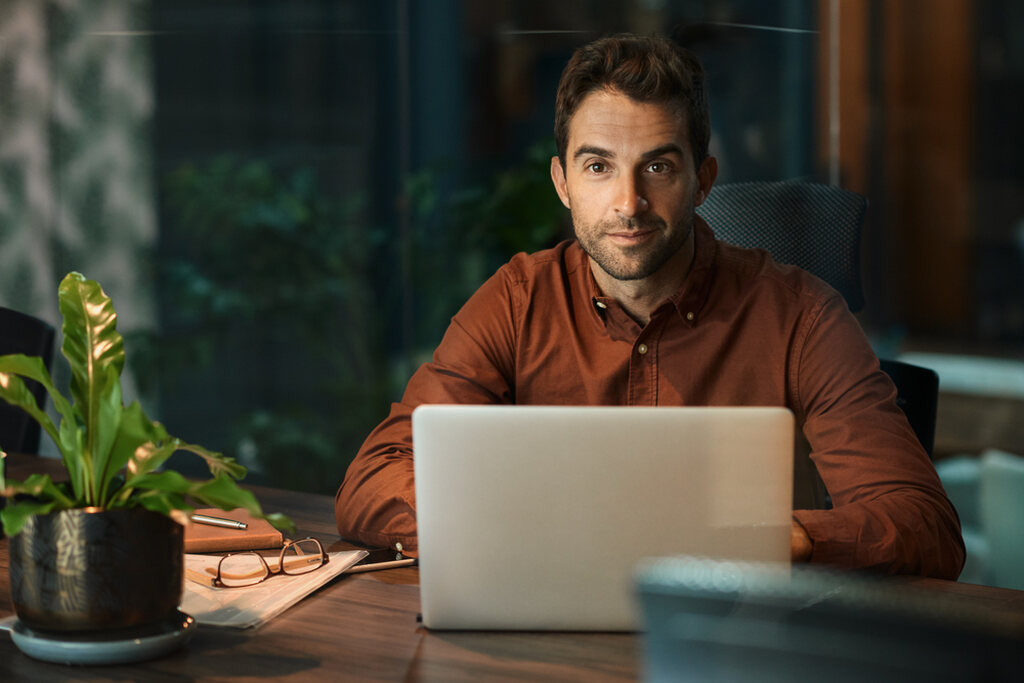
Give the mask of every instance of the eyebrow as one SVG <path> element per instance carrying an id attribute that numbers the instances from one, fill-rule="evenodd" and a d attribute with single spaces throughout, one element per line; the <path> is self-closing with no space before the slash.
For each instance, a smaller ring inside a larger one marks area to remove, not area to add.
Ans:
<path id="1" fill-rule="evenodd" d="M 680 156 L 685 156 L 683 149 L 677 143 L 669 143 L 648 151 L 642 154 L 642 159 L 648 159 L 660 156 L 672 154 L 676 154 Z M 611 159 L 616 155 L 611 151 L 600 147 L 584 145 L 577 149 L 573 156 L 574 160 L 586 155 L 595 155 Z"/>
<path id="2" fill-rule="evenodd" d="M 612 158 L 615 156 L 613 152 L 599 147 L 585 145 L 577 149 L 573 156 L 574 160 L 586 155 L 594 155 L 608 158 Z"/>

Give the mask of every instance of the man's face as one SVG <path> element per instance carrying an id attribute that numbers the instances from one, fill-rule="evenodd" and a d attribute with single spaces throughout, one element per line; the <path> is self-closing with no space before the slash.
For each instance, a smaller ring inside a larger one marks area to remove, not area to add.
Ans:
<path id="1" fill-rule="evenodd" d="M 702 201 L 715 177 L 714 160 L 696 172 L 683 113 L 661 105 L 638 102 L 616 91 L 603 90 L 588 94 L 570 121 L 564 173 L 557 157 L 552 159 L 552 178 L 562 202 L 570 209 L 577 239 L 591 259 L 606 273 L 617 280 L 642 280 L 655 274 L 687 244 L 692 231 L 694 207 Z"/>

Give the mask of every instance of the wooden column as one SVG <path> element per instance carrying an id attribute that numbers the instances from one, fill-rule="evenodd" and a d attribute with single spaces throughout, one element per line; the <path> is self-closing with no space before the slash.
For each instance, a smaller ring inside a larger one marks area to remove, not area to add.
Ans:
<path id="1" fill-rule="evenodd" d="M 972 10 L 970 0 L 904 0 L 879 4 L 883 20 L 882 65 L 885 126 L 883 168 L 885 179 L 887 229 L 899 236 L 900 273 L 898 294 L 902 297 L 902 312 L 911 329 L 952 334 L 967 330 L 972 323 L 973 293 L 973 218 L 971 214 L 973 128 L 972 124 L 973 92 Z"/>
<path id="2" fill-rule="evenodd" d="M 888 0 L 880 3 L 866 0 L 821 0 L 819 6 L 820 45 L 819 56 L 819 158 L 824 171 L 838 164 L 839 185 L 866 195 L 870 201 L 864 264 L 868 305 L 880 308 L 885 319 L 906 324 L 914 332 L 954 335 L 968 330 L 973 322 L 974 253 L 973 180 L 973 12 L 970 0 Z M 829 97 L 838 78 L 838 144 L 832 139 L 836 97 Z M 838 55 L 833 55 L 832 27 L 838 24 Z"/>

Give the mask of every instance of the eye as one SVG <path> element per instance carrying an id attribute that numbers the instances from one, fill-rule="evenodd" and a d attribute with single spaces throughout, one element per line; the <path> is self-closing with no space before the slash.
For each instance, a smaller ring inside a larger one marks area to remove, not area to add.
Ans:
<path id="1" fill-rule="evenodd" d="M 607 166 L 604 162 L 600 161 L 591 161 L 585 166 L 585 170 L 591 173 L 599 174 L 604 172 L 607 170 Z"/>
<path id="2" fill-rule="evenodd" d="M 647 171 L 654 174 L 664 174 L 670 172 L 672 169 L 671 165 L 663 161 L 656 161 L 651 163 L 647 167 Z"/>

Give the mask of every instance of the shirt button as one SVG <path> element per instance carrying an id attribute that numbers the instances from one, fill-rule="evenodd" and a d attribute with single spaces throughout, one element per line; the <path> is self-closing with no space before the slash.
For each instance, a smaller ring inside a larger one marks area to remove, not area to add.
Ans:
<path id="1" fill-rule="evenodd" d="M 640 355 L 644 355 L 647 353 L 648 349 L 647 345 L 642 343 L 637 347 L 637 351 Z"/>
<path id="2" fill-rule="evenodd" d="M 687 312 L 686 316 L 685 316 L 688 321 L 693 321 L 695 317 L 694 313 L 692 312 Z"/>
<path id="3" fill-rule="evenodd" d="M 601 309 L 607 309 L 607 305 L 604 303 L 600 301 L 596 301 L 594 302 L 597 307 Z"/>

